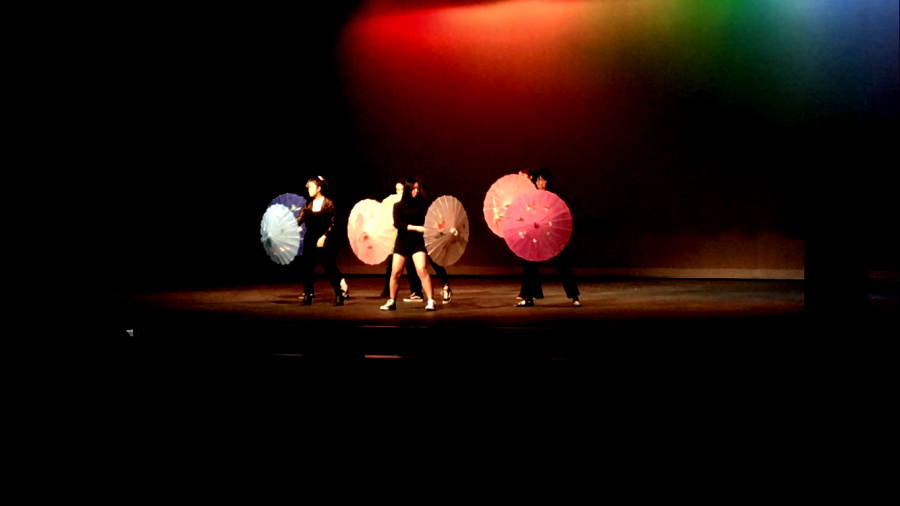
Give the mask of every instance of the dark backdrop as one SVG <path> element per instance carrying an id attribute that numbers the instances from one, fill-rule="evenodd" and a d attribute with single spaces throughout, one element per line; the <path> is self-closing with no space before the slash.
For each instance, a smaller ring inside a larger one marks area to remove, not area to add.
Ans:
<path id="1" fill-rule="evenodd" d="M 667 272 L 801 272 L 810 265 L 810 237 L 843 244 L 859 269 L 897 270 L 898 251 L 888 236 L 895 187 L 891 166 L 897 134 L 898 19 L 896 2 L 809 2 L 804 10 L 776 6 L 704 8 L 697 2 L 633 2 L 526 3 L 523 11 L 490 2 L 388 2 L 362 14 L 353 3 L 312 5 L 288 12 L 202 10 L 122 12 L 118 23 L 98 27 L 64 50 L 73 56 L 73 116 L 73 155 L 89 162 L 83 172 L 88 207 L 100 221 L 102 247 L 85 255 L 83 269 L 97 286 L 129 290 L 147 287 L 278 281 L 297 274 L 268 260 L 259 244 L 258 223 L 270 199 L 284 192 L 302 193 L 305 180 L 318 173 L 329 178 L 344 226 L 351 206 L 363 198 L 383 199 L 397 175 L 423 175 L 433 196 L 452 194 L 464 202 L 472 224 L 472 242 L 455 272 L 484 273 L 516 270 L 519 262 L 484 225 L 480 203 L 491 182 L 525 164 L 551 167 L 577 222 L 571 245 L 573 264 L 586 273 Z M 343 234 L 339 264 L 350 272 L 371 272 L 352 256 Z"/>

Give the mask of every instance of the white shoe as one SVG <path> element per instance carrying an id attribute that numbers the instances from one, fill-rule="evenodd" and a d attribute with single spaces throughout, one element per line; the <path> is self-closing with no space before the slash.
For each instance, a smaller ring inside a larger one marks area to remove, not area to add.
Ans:
<path id="1" fill-rule="evenodd" d="M 451 301 L 452 291 L 449 285 L 445 285 L 442 291 L 442 295 L 443 299 L 442 303 L 446 304 L 450 302 Z"/>
<path id="2" fill-rule="evenodd" d="M 414 293 L 411 293 L 408 297 L 403 299 L 405 303 L 406 302 L 419 302 L 424 301 L 422 297 Z"/>
<path id="3" fill-rule="evenodd" d="M 380 307 L 381 310 L 396 310 L 396 304 L 394 300 L 393 299 L 389 299 L 386 304 Z"/>
<path id="4" fill-rule="evenodd" d="M 434 301 L 433 299 L 429 299 L 427 302 L 426 307 L 425 306 L 426 311 L 434 311 L 436 310 L 435 306 Z"/>

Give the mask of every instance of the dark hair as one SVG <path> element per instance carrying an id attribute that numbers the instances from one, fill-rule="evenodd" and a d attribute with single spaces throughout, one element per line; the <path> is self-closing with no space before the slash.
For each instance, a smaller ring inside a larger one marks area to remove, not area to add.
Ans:
<path id="1" fill-rule="evenodd" d="M 413 200 L 414 201 L 418 202 L 422 200 L 427 199 L 427 195 L 425 191 L 424 181 L 419 177 L 414 178 L 407 178 L 405 181 L 403 194 L 400 201 L 405 205 L 411 205 Z M 417 182 L 419 186 L 417 197 L 412 197 L 412 191 Z"/>
<path id="2" fill-rule="evenodd" d="M 518 172 L 521 173 L 526 173 L 531 181 L 534 182 L 535 180 L 535 172 L 532 168 L 531 170 L 527 165 L 522 167 L 521 167 Z"/>
<path id="3" fill-rule="evenodd" d="M 327 180 L 322 176 L 318 176 L 311 178 L 307 181 L 305 186 L 308 187 L 308 183 L 315 182 L 320 189 L 320 192 L 324 195 L 328 186 Z"/>
<path id="4" fill-rule="evenodd" d="M 553 177 L 552 172 L 547 168 L 541 168 L 536 172 L 534 180 L 536 182 L 537 178 L 540 177 L 546 181 L 546 185 L 545 189 L 548 191 L 552 191 Z"/>

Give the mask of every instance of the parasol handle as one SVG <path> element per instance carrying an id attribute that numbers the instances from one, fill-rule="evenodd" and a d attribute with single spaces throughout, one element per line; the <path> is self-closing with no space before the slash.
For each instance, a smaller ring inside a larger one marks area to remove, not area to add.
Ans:
<path id="1" fill-rule="evenodd" d="M 451 228 L 450 232 L 455 236 L 458 236 L 458 232 L 455 228 Z"/>

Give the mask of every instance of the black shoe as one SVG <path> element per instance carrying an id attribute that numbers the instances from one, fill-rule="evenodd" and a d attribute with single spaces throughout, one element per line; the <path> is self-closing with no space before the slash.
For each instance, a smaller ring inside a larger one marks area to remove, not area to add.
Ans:
<path id="1" fill-rule="evenodd" d="M 542 292 L 540 292 L 533 298 L 538 299 L 544 299 L 544 296 Z"/>
<path id="2" fill-rule="evenodd" d="M 342 294 L 338 294 L 335 299 L 334 306 L 343 306 L 344 304 L 344 297 Z"/>
<path id="3" fill-rule="evenodd" d="M 524 298 L 523 300 L 519 301 L 516 305 L 516 307 L 532 307 L 534 306 L 534 302 L 532 298 Z"/>
<path id="4" fill-rule="evenodd" d="M 311 305 L 312 303 L 312 296 L 308 294 L 304 294 L 301 301 L 302 305 Z"/>

